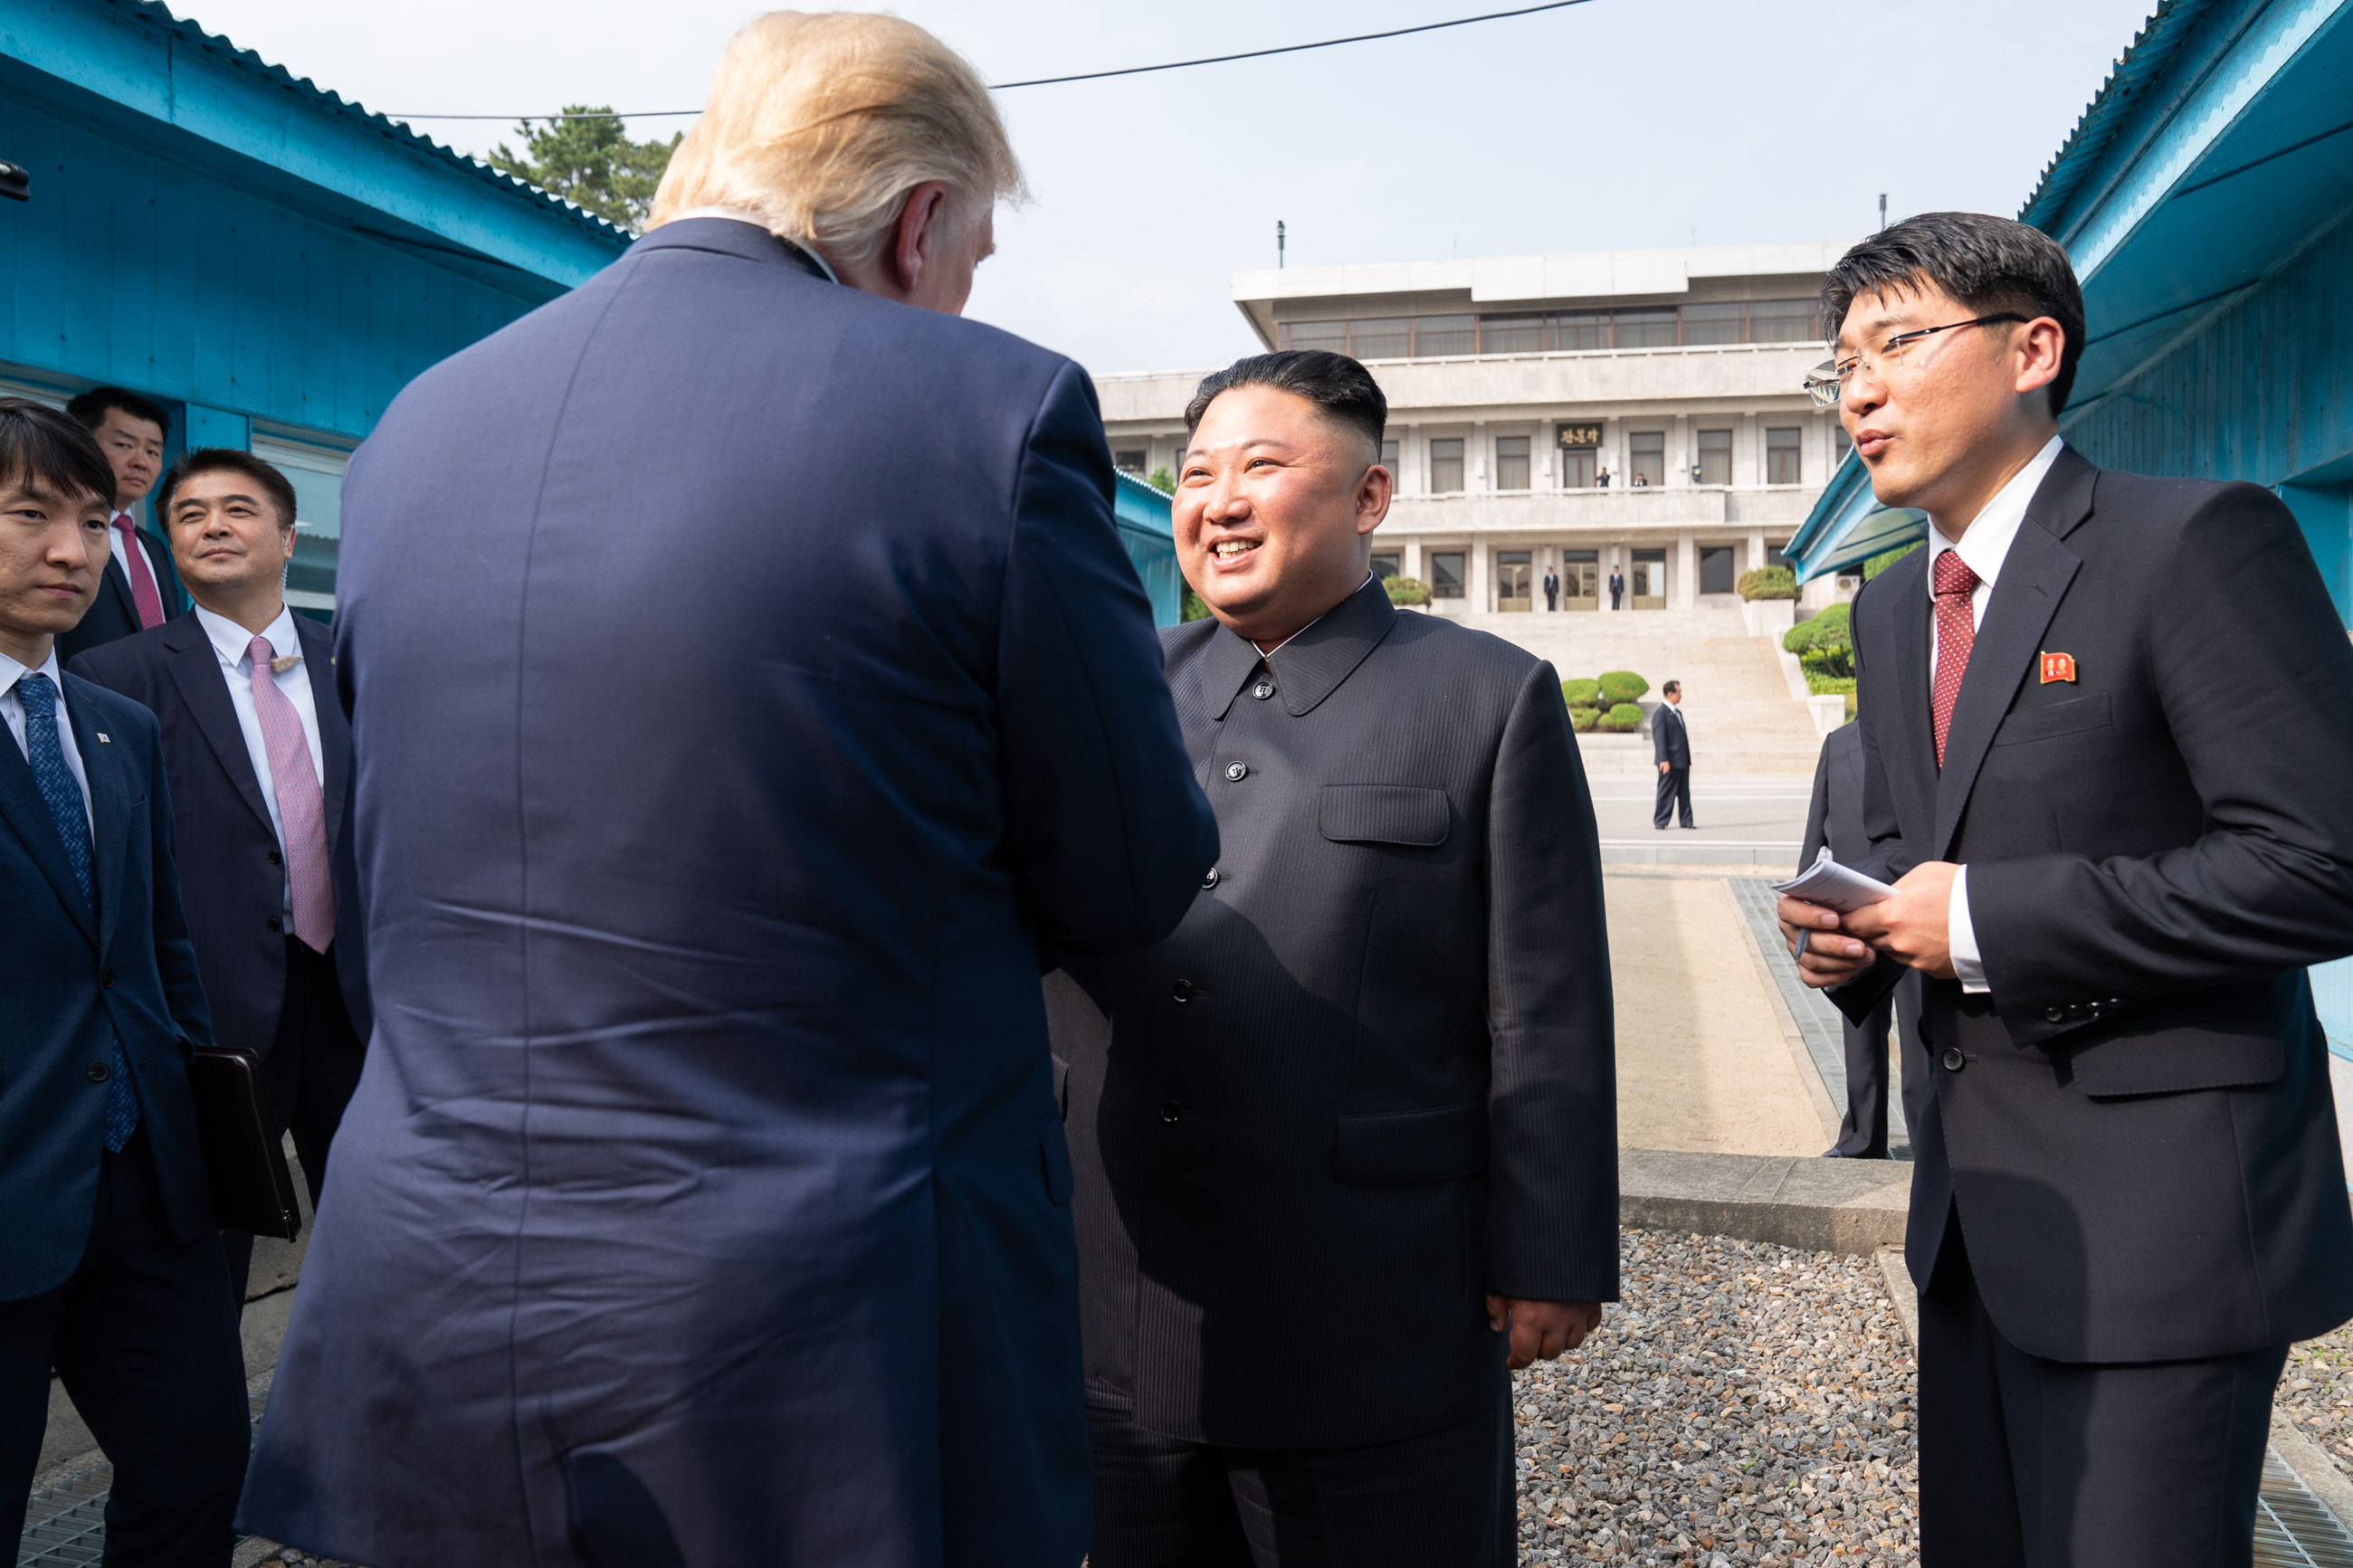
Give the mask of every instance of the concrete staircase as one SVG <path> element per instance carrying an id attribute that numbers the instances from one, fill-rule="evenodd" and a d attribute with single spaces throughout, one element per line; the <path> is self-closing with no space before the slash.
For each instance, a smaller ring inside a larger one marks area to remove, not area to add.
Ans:
<path id="1" fill-rule="evenodd" d="M 1774 641 L 1747 634 L 1738 609 L 1706 607 L 1689 611 L 1535 612 L 1450 616 L 1461 624 L 1504 638 L 1551 662 L 1564 679 L 1629 668 L 1651 682 L 1641 705 L 1651 709 L 1666 679 L 1681 679 L 1696 773 L 1811 774 L 1821 744 L 1805 702 L 1791 695 Z M 1650 773 L 1654 767 L 1646 732 L 1632 737 L 1589 732 L 1579 739 L 1588 773 Z"/>

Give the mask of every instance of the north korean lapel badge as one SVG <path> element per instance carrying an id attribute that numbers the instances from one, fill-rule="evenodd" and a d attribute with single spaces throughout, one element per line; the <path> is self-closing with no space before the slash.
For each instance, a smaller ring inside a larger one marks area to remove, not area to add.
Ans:
<path id="1" fill-rule="evenodd" d="M 2073 656 L 2066 653 L 2046 651 L 2041 654 L 2040 678 L 2042 685 L 2058 682 L 2076 683 L 2077 679 L 2076 665 Z"/>

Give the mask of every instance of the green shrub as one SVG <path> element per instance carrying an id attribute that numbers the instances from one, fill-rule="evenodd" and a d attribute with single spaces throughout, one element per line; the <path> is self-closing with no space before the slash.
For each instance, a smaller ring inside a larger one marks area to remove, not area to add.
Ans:
<path id="1" fill-rule="evenodd" d="M 1841 636 L 1835 637 L 1824 637 L 1799 657 L 1801 670 L 1810 679 L 1817 676 L 1851 679 L 1854 677 L 1852 645 Z"/>
<path id="2" fill-rule="evenodd" d="M 1431 596 L 1427 585 L 1421 580 L 1402 576 L 1393 576 L 1380 579 L 1392 605 L 1402 606 L 1415 606 L 1428 605 Z"/>
<path id="3" fill-rule="evenodd" d="M 1573 729 L 1577 732 L 1587 732 L 1595 729 L 1600 716 L 1599 709 L 1588 706 L 1569 709 L 1569 715 Z"/>
<path id="4" fill-rule="evenodd" d="M 1605 671 L 1599 679 L 1599 690 L 1603 700 L 1613 705 L 1630 704 L 1648 691 L 1650 687 L 1646 679 L 1633 671 Z"/>
<path id="5" fill-rule="evenodd" d="M 1211 612 L 1190 586 L 1187 585 L 1182 592 L 1180 605 L 1180 618 L 1183 623 L 1189 623 L 1209 617 Z"/>
<path id="6" fill-rule="evenodd" d="M 1875 576 L 1915 551 L 1925 547 L 1926 541 L 1922 540 L 1876 555 L 1865 561 L 1862 567 L 1862 574 L 1866 581 Z"/>
<path id="7" fill-rule="evenodd" d="M 1736 582 L 1737 592 L 1744 600 L 1795 600 L 1799 594 L 1793 569 L 1788 567 L 1768 565 L 1744 572 Z"/>
<path id="8" fill-rule="evenodd" d="M 1165 464 L 1154 468 L 1144 482 L 1165 494 L 1172 495 L 1176 487 L 1176 481 L 1172 470 Z"/>
<path id="9" fill-rule="evenodd" d="M 1806 673 L 1810 693 L 1813 695 L 1845 694 L 1851 695 L 1856 691 L 1856 679 L 1851 675 L 1841 677 L 1816 673 L 1810 669 Z"/>
<path id="10" fill-rule="evenodd" d="M 1852 607 L 1843 601 L 1825 607 L 1810 618 L 1797 622 L 1783 637 L 1782 645 L 1786 651 L 1801 655 L 1823 639 L 1842 641 L 1848 638 Z"/>
<path id="11" fill-rule="evenodd" d="M 1619 702 L 1599 716 L 1599 728 L 1606 731 L 1625 732 L 1639 730 L 1642 721 L 1642 710 L 1635 702 Z"/>
<path id="12" fill-rule="evenodd" d="M 1598 704 L 1600 684 L 1597 679 L 1577 679 L 1561 681 L 1561 688 L 1565 702 L 1570 707 L 1593 706 Z"/>

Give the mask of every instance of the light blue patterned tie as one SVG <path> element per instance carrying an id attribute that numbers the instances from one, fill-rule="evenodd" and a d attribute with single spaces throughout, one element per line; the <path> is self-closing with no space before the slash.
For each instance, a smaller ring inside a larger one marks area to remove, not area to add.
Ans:
<path id="1" fill-rule="evenodd" d="M 90 836 L 82 794 L 66 762 L 58 732 L 55 689 L 46 674 L 28 671 L 16 686 L 26 714 L 28 760 L 38 789 L 60 837 L 86 906 L 95 913 Z M 105 1148 L 120 1152 L 137 1125 L 138 1107 L 125 1056 L 118 1037 L 112 1042 L 104 1128 Z"/>

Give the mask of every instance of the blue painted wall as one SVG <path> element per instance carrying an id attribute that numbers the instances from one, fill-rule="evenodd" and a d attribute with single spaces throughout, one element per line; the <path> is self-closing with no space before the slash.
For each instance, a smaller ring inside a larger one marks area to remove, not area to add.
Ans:
<path id="1" fill-rule="evenodd" d="M 1182 579 L 1176 563 L 1173 536 L 1171 498 L 1123 470 L 1115 474 L 1114 511 L 1121 537 L 1152 602 L 1155 624 L 1162 626 L 1177 625 L 1181 616 Z"/>
<path id="2" fill-rule="evenodd" d="M 359 217 L 256 188 L 245 160 L 125 120 L 114 107 L 11 60 L 0 59 L 0 153 L 32 171 L 33 201 L 0 205 L 0 360 L 75 383 L 109 382 L 219 413 L 191 444 L 246 444 L 234 435 L 251 417 L 356 438 L 367 432 L 395 393 L 420 371 L 563 291 L 556 282 L 489 262 L 445 257 L 363 233 Z"/>

